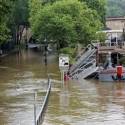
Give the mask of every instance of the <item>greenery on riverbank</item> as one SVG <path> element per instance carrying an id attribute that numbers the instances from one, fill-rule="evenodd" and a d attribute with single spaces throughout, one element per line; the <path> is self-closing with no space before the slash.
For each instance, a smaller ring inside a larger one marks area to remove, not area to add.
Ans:
<path id="1" fill-rule="evenodd" d="M 12 41 L 14 41 L 18 42 L 20 30 L 19 32 L 19 26 L 22 25 L 26 25 L 26 24 L 28 21 L 28 0 L 4 0 L 0 1 L 0 45 L 5 42 Z"/>
<path id="2" fill-rule="evenodd" d="M 70 59 L 70 64 L 73 64 L 75 62 L 75 58 L 77 54 L 77 48 L 73 47 L 64 47 L 66 48 L 62 48 L 59 52 L 64 54 L 68 54 Z"/>
<path id="3" fill-rule="evenodd" d="M 18 44 L 21 36 L 23 36 L 21 34 L 20 25 L 23 25 L 25 29 L 26 28 L 30 21 L 30 25 L 32 30 L 33 37 L 40 42 L 42 42 L 45 40 L 48 42 L 55 42 L 58 44 L 58 48 L 63 50 L 65 47 L 70 49 L 73 50 L 71 46 L 76 45 L 80 43 L 83 45 L 87 45 L 92 40 L 97 38 L 96 36 L 96 32 L 102 28 L 103 28 L 103 24 L 105 23 L 105 1 L 103 0 L 93 0 L 95 1 L 89 0 L 48 0 L 50 1 L 44 0 L 7 0 L 9 1 L 4 0 L 0 2 L 0 18 L 1 16 L 0 25 L 0 44 L 1 44 L 8 41 L 14 41 Z"/>
<path id="4" fill-rule="evenodd" d="M 96 39 L 96 32 L 102 28 L 103 26 L 102 16 L 100 15 L 106 16 L 104 15 L 105 11 L 105 4 L 103 0 L 99 1 L 100 0 L 96 0 L 93 2 L 88 2 L 85 0 L 81 0 L 81 2 L 77 0 L 61 0 L 53 2 L 43 3 L 38 0 L 30 0 L 29 4 L 30 12 L 30 22 L 33 35 L 39 41 L 44 41 L 46 38 L 46 41 L 50 41 L 55 42 L 59 45 L 59 48 L 69 47 L 72 44 L 83 43 L 81 44 L 87 45 L 91 40 Z M 98 12 L 99 8 L 101 8 L 99 14 Z M 94 7 L 89 5 L 94 4 Z"/>
<path id="5" fill-rule="evenodd" d="M 34 37 L 40 41 L 41 41 L 46 38 L 47 38 L 48 42 L 50 40 L 59 43 L 61 48 L 64 47 L 68 47 L 69 44 L 80 43 L 78 42 L 85 44 L 89 43 L 92 39 L 95 39 L 95 32 L 103 27 L 103 24 L 105 24 L 105 16 L 124 16 L 125 0 L 115 1 L 117 0 L 62 0 L 2 0 L 0 3 L 0 44 L 1 44 L 8 41 L 14 41 L 18 42 L 19 36 L 20 31 L 19 26 L 23 24 L 25 28 L 29 23 L 29 14 L 30 16 L 30 23 Z M 107 3 L 107 8 L 106 6 Z"/>

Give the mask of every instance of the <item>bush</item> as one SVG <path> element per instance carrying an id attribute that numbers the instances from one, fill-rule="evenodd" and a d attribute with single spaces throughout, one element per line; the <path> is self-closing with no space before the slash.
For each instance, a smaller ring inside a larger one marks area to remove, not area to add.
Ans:
<path id="1" fill-rule="evenodd" d="M 76 48 L 67 47 L 62 49 L 61 48 L 60 53 L 61 53 L 69 55 L 70 59 L 70 61 L 71 65 L 74 61 L 75 56 L 76 58 Z"/>

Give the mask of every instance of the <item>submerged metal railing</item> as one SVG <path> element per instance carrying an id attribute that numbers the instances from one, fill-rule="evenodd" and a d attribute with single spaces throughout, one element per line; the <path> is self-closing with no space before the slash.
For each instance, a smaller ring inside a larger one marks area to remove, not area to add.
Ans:
<path id="1" fill-rule="evenodd" d="M 75 71 L 73 75 L 72 73 L 72 78 L 73 78 L 77 79 L 81 77 L 82 78 L 84 78 L 88 76 L 93 72 L 95 72 L 98 68 L 96 65 L 96 61 L 94 58 L 93 60 L 87 63 L 82 67 L 76 70 L 76 73 Z"/>
<path id="2" fill-rule="evenodd" d="M 74 73 L 75 74 L 78 70 L 81 70 L 90 60 L 90 62 L 94 59 L 90 59 L 94 54 L 96 51 L 95 47 L 94 49 L 90 50 L 92 51 L 88 53 L 90 54 L 86 56 L 87 57 L 80 61 L 82 62 L 78 63 L 80 64 L 76 66 L 76 64 L 73 70 L 71 70 L 70 74 L 72 77 Z M 86 54 L 87 53 L 83 54 L 86 55 Z M 83 66 L 82 67 L 82 65 L 83 65 Z"/>
<path id="3" fill-rule="evenodd" d="M 48 101 L 50 95 L 51 89 L 51 81 L 49 77 L 48 78 L 48 87 L 45 98 L 44 99 L 42 106 L 39 113 L 36 118 L 36 124 L 34 125 L 41 125 L 44 119 L 45 112 Z"/>
<path id="4" fill-rule="evenodd" d="M 92 48 L 87 51 L 82 55 L 81 56 L 77 62 L 76 63 L 76 64 L 71 67 L 70 72 L 71 73 L 72 73 L 80 66 L 81 66 L 84 61 L 85 61 L 96 52 L 96 49 L 94 48 Z"/>

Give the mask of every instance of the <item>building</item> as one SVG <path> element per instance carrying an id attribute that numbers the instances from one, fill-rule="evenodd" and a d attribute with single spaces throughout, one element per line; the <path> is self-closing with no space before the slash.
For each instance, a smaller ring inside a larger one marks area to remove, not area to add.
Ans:
<path id="1" fill-rule="evenodd" d="M 106 24 L 107 28 L 111 29 L 112 30 L 123 30 L 124 27 L 125 29 L 125 17 L 110 17 L 106 18 Z"/>

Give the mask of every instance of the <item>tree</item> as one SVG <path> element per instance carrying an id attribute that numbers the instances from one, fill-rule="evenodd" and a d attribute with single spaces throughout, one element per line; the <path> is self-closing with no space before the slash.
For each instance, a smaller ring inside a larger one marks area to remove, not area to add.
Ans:
<path id="1" fill-rule="evenodd" d="M 10 24 L 11 31 L 13 35 L 13 39 L 18 45 L 21 39 L 22 33 L 24 28 L 29 25 L 28 21 L 29 15 L 28 4 L 28 0 L 16 0 L 13 5 L 12 12 L 10 16 L 11 21 Z"/>
<path id="2" fill-rule="evenodd" d="M 97 40 L 102 43 L 104 43 L 106 39 L 106 33 L 102 32 L 99 32 L 95 35 L 97 35 Z"/>
<path id="3" fill-rule="evenodd" d="M 26 24 L 24 23 L 28 23 L 29 14 L 28 7 L 28 0 L 16 0 L 13 6 L 12 15 L 14 19 L 14 23 L 17 25 L 21 24 L 24 25 Z"/>
<path id="4" fill-rule="evenodd" d="M 21 24 L 25 25 L 28 21 L 28 1 L 26 0 L 4 0 L 0 1 L 0 43 L 3 44 L 1 43 L 6 42 L 11 38 L 12 40 L 12 36 L 15 36 L 16 34 L 17 31 L 18 33 L 18 28 L 20 24 Z"/>
<path id="5" fill-rule="evenodd" d="M 9 18 L 8 17 L 11 12 L 11 8 L 14 0 L 7 0 L 9 1 L 4 0 L 2 1 L 0 1 L 0 46 L 4 41 L 5 43 L 8 38 L 9 40 L 9 33 L 10 31 L 8 27 L 8 22 Z"/>
<path id="6" fill-rule="evenodd" d="M 103 24 L 105 24 L 106 10 L 106 5 L 107 1 L 106 3 L 107 0 L 80 0 L 78 1 L 84 2 L 88 5 L 87 6 L 93 10 L 96 10 L 98 14 L 99 16 L 100 14 L 100 19 Z M 60 0 L 41 0 L 41 1 L 43 5 L 48 3 L 52 3 L 51 4 L 57 1 L 62 1 Z"/>
<path id="7" fill-rule="evenodd" d="M 9 50 L 14 48 L 15 43 L 19 44 L 21 40 L 23 31 L 26 27 L 28 24 L 28 14 L 29 16 L 28 9 L 28 0 L 1 0 L 0 3 L 0 51 L 1 49 L 5 49 Z M 5 47 L 2 46 L 5 45 L 9 45 Z"/>
<path id="8" fill-rule="evenodd" d="M 29 0 L 29 4 L 27 5 L 29 5 L 30 15 L 36 14 L 40 9 L 42 5 L 43 1 L 44 0 L 39 1 L 41 0 Z"/>
<path id="9" fill-rule="evenodd" d="M 88 6 L 90 8 L 97 11 L 97 12 L 100 17 L 101 22 L 104 24 L 105 24 L 106 10 L 106 0 L 81 0 L 79 1 L 85 2 Z"/>
<path id="10" fill-rule="evenodd" d="M 55 41 L 60 44 L 61 47 L 65 47 L 71 44 L 71 43 L 78 42 L 85 44 L 86 44 L 93 39 L 94 39 L 96 31 L 100 29 L 101 25 L 98 14 L 94 11 L 87 7 L 86 4 L 79 2 L 81 1 L 75 0 L 63 0 L 55 2 L 52 4 L 48 4 L 39 8 L 36 14 L 35 15 L 30 15 L 31 17 L 30 19 L 32 31 L 34 36 L 41 41 L 42 41 L 45 39 L 47 39 L 49 41 Z"/>

